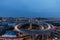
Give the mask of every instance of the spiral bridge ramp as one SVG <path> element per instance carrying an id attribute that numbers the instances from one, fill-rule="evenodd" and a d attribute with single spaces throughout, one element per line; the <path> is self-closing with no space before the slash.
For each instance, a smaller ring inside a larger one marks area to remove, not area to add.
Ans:
<path id="1" fill-rule="evenodd" d="M 54 28 L 56 27 L 51 24 L 46 23 L 42 22 L 37 23 L 33 22 L 29 22 L 25 23 L 19 24 L 15 26 L 15 30 L 19 32 L 24 34 L 31 35 L 32 36 L 32 40 L 48 40 L 49 36 L 50 38 L 51 33 L 53 33 L 56 29 Z"/>

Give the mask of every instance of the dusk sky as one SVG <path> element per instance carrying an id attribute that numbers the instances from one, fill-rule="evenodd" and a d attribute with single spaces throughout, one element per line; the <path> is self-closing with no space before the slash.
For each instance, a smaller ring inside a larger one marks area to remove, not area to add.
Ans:
<path id="1" fill-rule="evenodd" d="M 60 0 L 0 0 L 0 16 L 5 17 L 60 17 Z"/>

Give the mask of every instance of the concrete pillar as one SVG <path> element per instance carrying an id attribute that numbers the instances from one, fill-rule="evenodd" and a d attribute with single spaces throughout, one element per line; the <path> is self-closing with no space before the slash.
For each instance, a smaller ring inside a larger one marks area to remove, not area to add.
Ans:
<path id="1" fill-rule="evenodd" d="M 28 30 L 32 29 L 32 24 L 30 22 L 30 25 L 28 29 Z"/>
<path id="2" fill-rule="evenodd" d="M 42 35 L 42 40 L 48 40 L 48 35 Z"/>

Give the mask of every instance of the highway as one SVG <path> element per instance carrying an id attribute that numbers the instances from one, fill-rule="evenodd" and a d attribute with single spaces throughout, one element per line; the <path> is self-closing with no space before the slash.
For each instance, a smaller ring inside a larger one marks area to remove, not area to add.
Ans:
<path id="1" fill-rule="evenodd" d="M 49 32 L 50 30 L 55 28 L 49 25 L 49 24 L 47 24 L 49 26 L 46 28 L 43 25 L 41 30 L 36 30 L 32 32 L 32 31 L 29 30 L 25 30 L 20 28 L 20 29 L 18 28 L 20 24 L 16 25 L 15 28 L 16 31 L 24 33 L 24 32 L 28 34 L 30 34 L 31 31 L 31 34 L 37 34 L 37 33 L 34 32 L 38 32 L 38 34 L 42 34 L 42 31 L 44 35 L 44 32 L 47 32 L 48 31 Z M 32 30 L 34 30 L 33 28 Z M 27 33 L 29 31 L 29 33 Z M 25 31 L 23 32 L 23 31 Z"/>
<path id="2" fill-rule="evenodd" d="M 34 35 L 38 34 L 39 35 L 47 35 L 47 34 L 52 32 L 53 30 L 54 32 L 54 26 L 50 24 L 46 23 L 45 22 L 46 26 L 44 26 L 40 24 L 41 25 L 41 29 L 39 30 L 34 29 L 28 30 L 27 28 L 27 30 L 19 28 L 17 28 L 22 26 L 18 26 L 22 24 L 19 24 L 15 26 L 15 30 L 24 34 Z M 42 37 L 45 39 L 47 38 Z M 32 31 L 31 32 L 31 30 L 32 30 Z M 43 40 L 43 39 L 42 38 L 42 40 Z"/>

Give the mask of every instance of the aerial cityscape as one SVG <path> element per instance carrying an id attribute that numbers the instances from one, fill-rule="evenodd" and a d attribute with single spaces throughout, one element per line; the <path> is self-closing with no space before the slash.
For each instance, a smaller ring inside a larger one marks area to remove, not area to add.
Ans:
<path id="1" fill-rule="evenodd" d="M 60 0 L 0 0 L 0 40 L 60 40 Z"/>
<path id="2" fill-rule="evenodd" d="M 30 18 L 20 17 L 16 18 L 12 17 L 0 17 L 0 40 L 60 40 L 60 18 Z"/>

